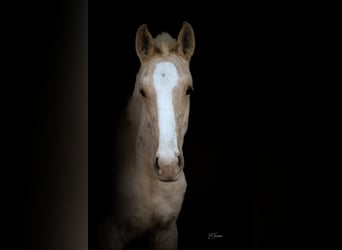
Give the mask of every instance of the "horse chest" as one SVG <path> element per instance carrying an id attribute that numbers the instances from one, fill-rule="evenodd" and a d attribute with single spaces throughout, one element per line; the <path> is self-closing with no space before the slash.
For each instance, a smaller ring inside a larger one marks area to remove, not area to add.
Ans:
<path id="1" fill-rule="evenodd" d="M 151 200 L 152 207 L 151 211 L 152 215 L 152 219 L 156 220 L 159 223 L 167 223 L 175 219 L 178 215 L 180 211 L 182 204 L 186 187 L 183 182 L 176 185 L 173 185 L 177 183 L 162 183 L 158 190 L 154 194 Z M 169 186 L 164 184 L 171 184 Z"/>
<path id="2" fill-rule="evenodd" d="M 137 208 L 141 211 L 139 218 L 144 222 L 143 224 L 152 226 L 155 225 L 165 225 L 173 221 L 177 218 L 181 208 L 184 196 L 186 185 L 185 178 L 182 177 L 178 182 L 168 183 L 157 183 L 157 184 L 141 190 L 144 194 L 142 199 L 140 199 L 139 206 L 137 203 Z"/>

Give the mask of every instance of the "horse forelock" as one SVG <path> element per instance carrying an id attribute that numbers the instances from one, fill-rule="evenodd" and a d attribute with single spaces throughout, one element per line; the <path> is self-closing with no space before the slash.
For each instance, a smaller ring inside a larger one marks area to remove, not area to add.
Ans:
<path id="1" fill-rule="evenodd" d="M 163 55 L 167 55 L 171 53 L 176 51 L 176 39 L 175 39 L 168 33 L 164 32 L 160 34 L 154 39 L 154 42 L 155 48 L 157 52 Z"/>

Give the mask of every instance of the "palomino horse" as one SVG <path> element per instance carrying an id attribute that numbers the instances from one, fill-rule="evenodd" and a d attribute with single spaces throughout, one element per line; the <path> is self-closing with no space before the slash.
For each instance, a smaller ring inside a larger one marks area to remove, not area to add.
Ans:
<path id="1" fill-rule="evenodd" d="M 184 22 L 176 40 L 167 33 L 161 33 L 153 39 L 145 24 L 140 26 L 136 34 L 136 51 L 141 63 L 136 79 L 135 87 L 127 108 L 127 113 L 123 120 L 122 127 L 119 134 L 119 169 L 116 182 L 116 205 L 113 217 L 106 224 L 105 229 L 104 250 L 123 249 L 134 239 L 143 237 L 147 239 L 149 249 L 171 250 L 177 248 L 178 235 L 176 222 L 181 209 L 187 184 L 183 170 L 184 166 L 184 161 L 182 149 L 184 137 L 188 126 L 190 95 L 193 89 L 189 63 L 194 51 L 195 42 L 193 29 L 189 23 Z"/>

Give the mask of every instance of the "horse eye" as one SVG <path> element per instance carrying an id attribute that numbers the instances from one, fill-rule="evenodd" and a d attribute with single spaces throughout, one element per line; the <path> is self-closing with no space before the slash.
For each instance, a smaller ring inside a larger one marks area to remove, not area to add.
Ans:
<path id="1" fill-rule="evenodd" d="M 146 95 L 143 89 L 141 88 L 139 91 L 142 96 L 145 97 L 146 97 Z"/>
<path id="2" fill-rule="evenodd" d="M 192 87 L 188 87 L 186 91 L 186 95 L 190 95 L 194 90 Z"/>

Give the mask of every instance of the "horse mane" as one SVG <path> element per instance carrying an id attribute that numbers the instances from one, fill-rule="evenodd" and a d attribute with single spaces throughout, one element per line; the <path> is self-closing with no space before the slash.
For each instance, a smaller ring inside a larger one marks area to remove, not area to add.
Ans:
<path id="1" fill-rule="evenodd" d="M 156 50 L 160 53 L 158 54 L 167 55 L 171 52 L 177 51 L 176 50 L 176 45 L 177 45 L 176 41 L 169 33 L 163 32 L 161 34 L 157 35 L 155 39 L 154 38 L 154 43 Z"/>

